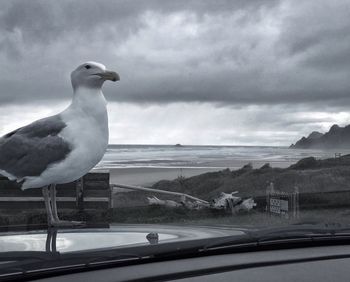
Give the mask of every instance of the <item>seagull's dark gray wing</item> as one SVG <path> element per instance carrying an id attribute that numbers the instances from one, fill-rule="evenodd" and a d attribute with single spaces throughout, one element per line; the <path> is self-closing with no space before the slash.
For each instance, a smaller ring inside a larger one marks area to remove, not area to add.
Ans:
<path id="1" fill-rule="evenodd" d="M 49 117 L 39 120 L 33 123 L 9 133 L 0 138 L 0 169 L 20 179 L 26 176 L 38 176 L 51 164 L 63 160 L 69 153 L 71 149 L 68 143 L 58 135 L 66 126 L 59 115 Z"/>

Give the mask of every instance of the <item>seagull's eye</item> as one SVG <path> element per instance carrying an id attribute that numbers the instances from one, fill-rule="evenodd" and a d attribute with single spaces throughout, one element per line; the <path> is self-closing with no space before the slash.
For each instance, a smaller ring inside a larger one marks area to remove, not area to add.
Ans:
<path id="1" fill-rule="evenodd" d="M 85 67 L 86 69 L 90 69 L 92 67 L 89 65 L 85 65 Z"/>

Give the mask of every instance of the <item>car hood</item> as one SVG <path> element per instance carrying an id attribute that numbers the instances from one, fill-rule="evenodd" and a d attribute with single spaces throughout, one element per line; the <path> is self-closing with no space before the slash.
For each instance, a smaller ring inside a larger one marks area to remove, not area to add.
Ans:
<path id="1" fill-rule="evenodd" d="M 51 251 L 62 253 L 79 252 L 86 252 L 94 250 L 102 250 L 145 245 L 166 243 L 200 239 L 205 239 L 238 235 L 243 235 L 245 230 L 241 228 L 204 226 L 166 225 L 121 225 L 112 225 L 106 228 L 57 229 L 36 230 L 28 231 L 8 232 L 0 234 L 0 252 Z"/>

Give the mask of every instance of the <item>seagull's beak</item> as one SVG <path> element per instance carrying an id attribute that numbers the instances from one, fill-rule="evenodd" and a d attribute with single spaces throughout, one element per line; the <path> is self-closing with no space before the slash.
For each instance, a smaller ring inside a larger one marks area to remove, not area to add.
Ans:
<path id="1" fill-rule="evenodd" d="M 95 74 L 101 77 L 101 78 L 105 80 L 118 81 L 120 80 L 120 78 L 119 74 L 113 71 L 110 71 L 106 70 L 105 72 L 101 73 L 97 73 Z"/>

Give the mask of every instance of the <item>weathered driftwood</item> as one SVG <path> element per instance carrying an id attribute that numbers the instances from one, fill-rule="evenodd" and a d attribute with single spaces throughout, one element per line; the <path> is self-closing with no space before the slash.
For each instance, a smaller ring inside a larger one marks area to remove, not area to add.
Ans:
<path id="1" fill-rule="evenodd" d="M 169 207 L 173 208 L 174 207 L 178 207 L 182 206 L 181 203 L 179 203 L 175 201 L 171 200 L 162 200 L 154 196 L 152 197 L 147 197 L 150 206 L 151 205 L 156 205 Z"/>
<path id="2" fill-rule="evenodd" d="M 190 195 L 184 193 L 161 190 L 149 188 L 138 186 L 127 185 L 121 184 L 112 184 L 111 187 L 114 188 L 123 188 L 127 189 L 134 190 L 149 192 L 164 194 L 172 195 L 181 197 L 182 201 L 184 202 L 188 200 L 192 200 L 193 201 L 198 202 L 204 205 L 209 205 L 209 202 Z"/>
<path id="3" fill-rule="evenodd" d="M 222 193 L 219 198 L 214 199 L 212 203 L 184 193 L 168 191 L 137 186 L 128 185 L 120 184 L 112 184 L 111 186 L 112 188 L 121 188 L 139 191 L 150 192 L 154 193 L 171 195 L 180 197 L 180 201 L 168 200 L 162 200 L 155 196 L 147 197 L 149 205 L 154 205 L 165 206 L 171 208 L 184 206 L 185 207 L 192 210 L 196 210 L 204 208 L 220 209 L 224 209 L 229 210 L 233 213 L 240 211 L 249 211 L 257 205 L 252 198 L 244 199 L 232 195 L 239 193 L 237 191 L 230 193 Z M 115 193 L 117 193 L 115 189 Z"/>
<path id="4" fill-rule="evenodd" d="M 223 209 L 231 211 L 233 214 L 240 211 L 249 211 L 254 208 L 256 204 L 253 199 L 254 198 L 242 199 L 241 197 L 233 196 L 239 192 L 235 191 L 231 193 L 226 193 L 222 192 L 220 196 L 217 198 L 213 200 L 211 207 L 215 209 Z"/>
<path id="5" fill-rule="evenodd" d="M 227 210 L 233 213 L 233 214 L 240 211 L 248 211 L 254 208 L 256 204 L 252 198 L 244 199 L 233 195 L 238 193 L 237 191 L 230 193 L 221 193 L 220 197 L 214 199 L 210 205 L 200 202 L 196 201 L 184 201 L 178 202 L 171 200 L 163 200 L 156 197 L 155 196 L 151 197 L 147 197 L 149 205 L 154 205 L 165 206 L 170 208 L 179 207 L 183 206 L 191 210 L 197 210 L 205 207 L 213 209 L 218 209 Z"/>

